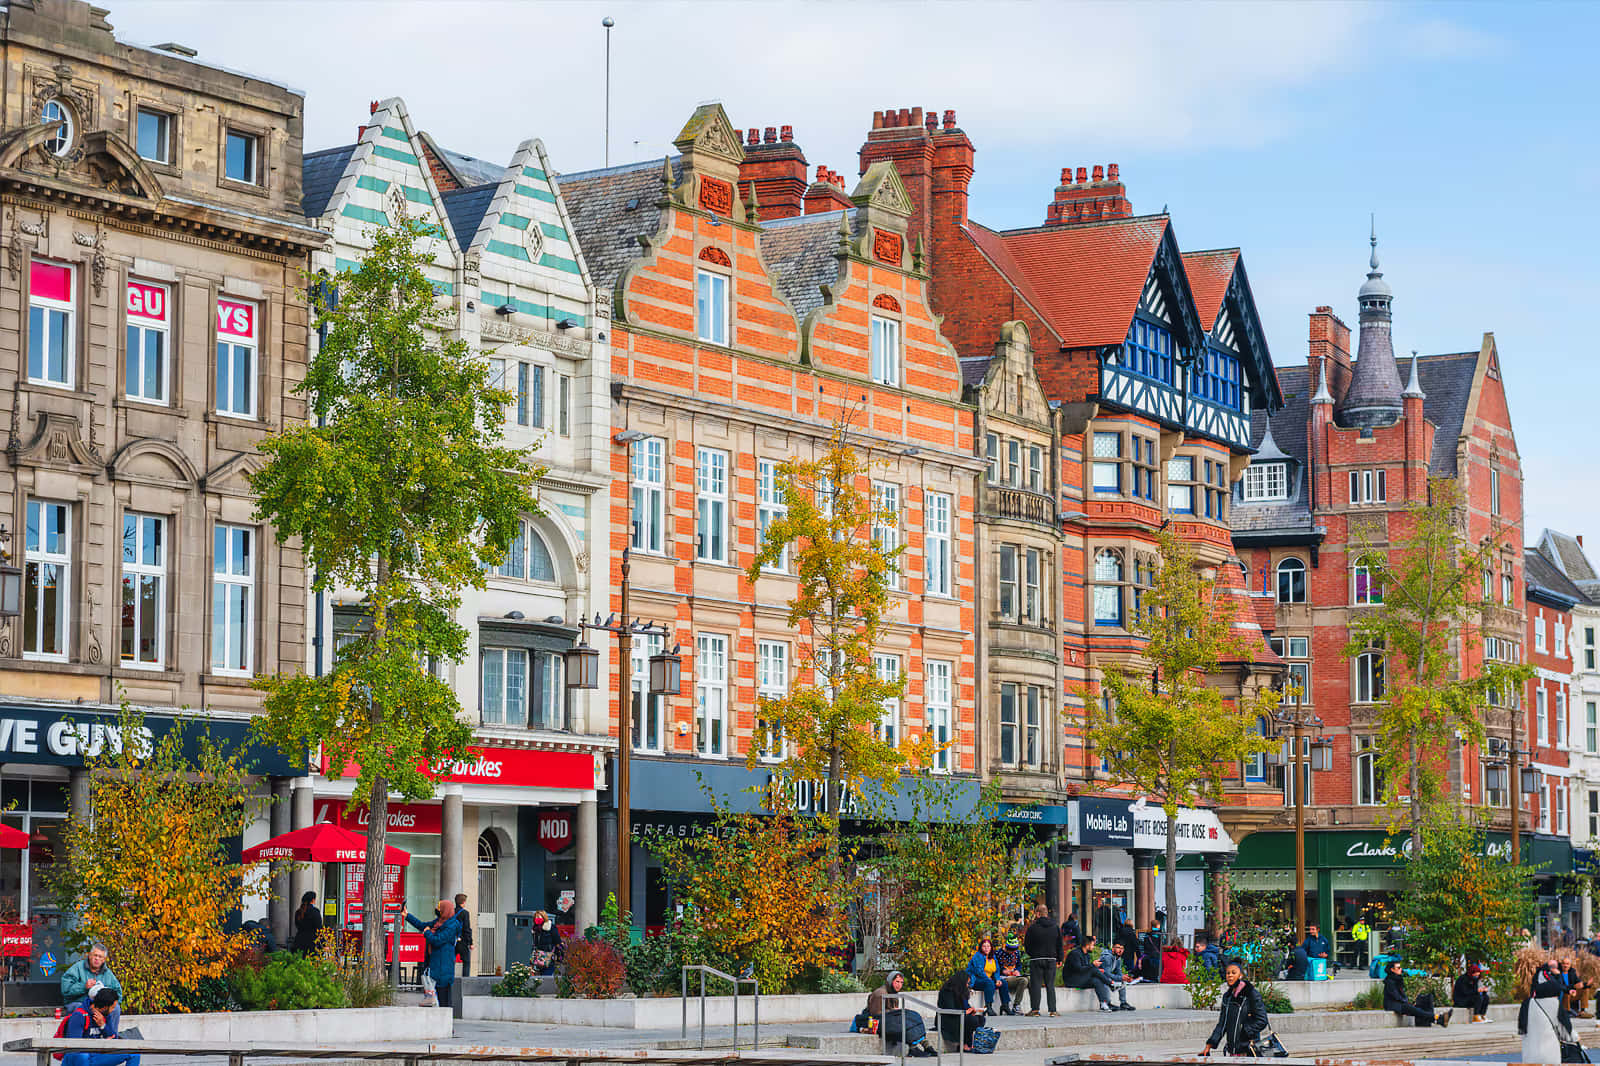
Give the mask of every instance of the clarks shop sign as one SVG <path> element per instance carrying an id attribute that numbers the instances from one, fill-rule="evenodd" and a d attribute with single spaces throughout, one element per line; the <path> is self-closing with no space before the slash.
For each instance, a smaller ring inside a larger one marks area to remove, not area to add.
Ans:
<path id="1" fill-rule="evenodd" d="M 146 715 L 135 736 L 126 735 L 115 713 L 0 705 L 0 764 L 19 763 L 83 766 L 87 758 L 118 753 L 127 745 L 136 751 L 146 751 L 181 720 L 168 716 Z M 225 754 L 244 749 L 244 763 L 257 773 L 279 776 L 301 776 L 304 772 L 273 747 L 252 741 L 246 721 L 198 717 L 182 719 L 185 751 L 197 755 L 200 737 L 207 735 Z"/>

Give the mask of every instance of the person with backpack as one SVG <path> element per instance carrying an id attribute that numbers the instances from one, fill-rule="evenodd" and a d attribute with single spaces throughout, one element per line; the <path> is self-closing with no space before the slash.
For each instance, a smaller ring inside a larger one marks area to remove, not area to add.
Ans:
<path id="1" fill-rule="evenodd" d="M 454 900 L 457 914 L 461 924 L 461 935 L 457 948 L 457 953 L 462 965 L 462 977 L 472 976 L 471 957 L 474 939 L 471 916 L 466 906 L 469 897 L 465 892 L 456 894 Z"/>
<path id="2" fill-rule="evenodd" d="M 71 1039 L 117 1039 L 117 1031 L 119 991 L 106 985 L 101 985 L 89 999 L 74 1007 L 58 1027 L 56 1036 Z M 64 1066 L 139 1066 L 140 1056 L 136 1054 L 70 1052 L 57 1056 Z"/>

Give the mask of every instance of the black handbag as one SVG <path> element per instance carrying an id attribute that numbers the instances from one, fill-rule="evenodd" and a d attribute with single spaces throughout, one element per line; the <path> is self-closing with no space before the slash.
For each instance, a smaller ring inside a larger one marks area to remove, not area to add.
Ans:
<path id="1" fill-rule="evenodd" d="M 1279 1058 L 1288 1057 L 1289 1053 L 1273 1029 L 1269 1027 L 1264 1029 L 1250 1044 L 1254 1057 L 1270 1057 Z"/>

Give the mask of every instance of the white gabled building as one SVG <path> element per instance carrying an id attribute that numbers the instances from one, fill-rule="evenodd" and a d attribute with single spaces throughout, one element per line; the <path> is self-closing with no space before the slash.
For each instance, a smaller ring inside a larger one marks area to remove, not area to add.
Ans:
<path id="1" fill-rule="evenodd" d="M 504 962 L 508 912 L 542 909 L 580 930 L 598 917 L 596 794 L 604 787 L 609 693 L 565 689 L 561 652 L 578 640 L 577 619 L 605 612 L 608 589 L 591 587 L 590 547 L 604 555 L 611 475 L 609 448 L 609 301 L 598 302 L 539 141 L 525 140 L 503 166 L 448 152 L 416 129 L 401 99 L 376 102 L 355 144 L 306 154 L 305 214 L 334 235 L 329 248 L 313 258 L 313 270 L 331 274 L 358 266 L 376 227 L 388 225 L 400 210 L 437 228 L 429 272 L 455 335 L 483 352 L 514 399 L 506 409 L 506 442 L 532 448 L 546 471 L 510 557 L 478 590 L 466 590 L 458 620 L 469 632 L 467 658 L 445 669 L 483 745 L 478 760 L 457 764 L 430 804 L 391 804 L 391 842 L 413 853 L 403 889 L 410 910 L 427 914 L 438 897 L 465 891 L 476 931 L 472 972 L 491 972 Z M 341 634 L 362 623 L 362 612 L 353 597 L 334 594 L 311 601 L 309 670 L 327 670 Z M 351 781 L 314 776 L 294 807 L 296 821 L 340 819 Z M 318 893 L 341 906 L 359 889 L 327 882 Z"/>

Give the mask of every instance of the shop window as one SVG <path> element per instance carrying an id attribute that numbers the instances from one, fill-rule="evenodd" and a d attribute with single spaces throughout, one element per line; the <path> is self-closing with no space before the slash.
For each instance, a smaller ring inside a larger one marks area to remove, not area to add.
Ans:
<path id="1" fill-rule="evenodd" d="M 631 449 L 631 474 L 632 548 L 654 554 L 663 552 L 664 510 L 665 440 L 656 436 L 634 442 Z"/>
<path id="2" fill-rule="evenodd" d="M 943 660 L 929 660 L 924 663 L 926 678 L 925 685 L 926 693 L 927 731 L 934 748 L 931 769 L 938 774 L 950 772 L 952 762 L 950 749 L 952 712 L 952 662 Z"/>
<path id="3" fill-rule="evenodd" d="M 25 923 L 38 914 L 56 915 L 57 902 L 52 883 L 55 863 L 65 857 L 61 836 L 68 814 L 67 784 L 65 780 L 31 778 L 12 772 L 7 774 L 0 795 L 4 807 L 0 822 L 29 834 L 29 847 L 18 849 L 0 849 L 0 920 L 10 923 Z M 24 957 L 15 961 L 25 965 L 29 960 Z"/>
<path id="4" fill-rule="evenodd" d="M 1298 558 L 1290 557 L 1281 561 L 1277 568 L 1277 599 L 1279 603 L 1292 604 L 1306 603 L 1307 597 L 1307 570 L 1303 561 Z"/>

